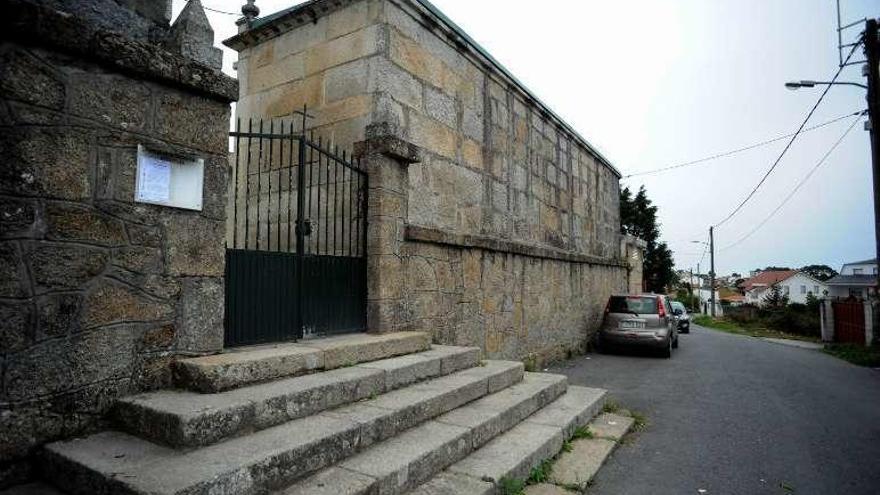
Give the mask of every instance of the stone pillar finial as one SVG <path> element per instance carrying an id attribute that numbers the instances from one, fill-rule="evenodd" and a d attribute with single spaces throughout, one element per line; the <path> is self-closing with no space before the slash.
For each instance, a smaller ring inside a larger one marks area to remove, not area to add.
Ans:
<path id="1" fill-rule="evenodd" d="M 165 42 L 165 47 L 172 51 L 216 69 L 220 69 L 222 65 L 222 54 L 221 50 L 213 46 L 214 40 L 214 32 L 208 20 L 200 0 L 188 0 L 187 4 L 172 25 Z"/>
<path id="2" fill-rule="evenodd" d="M 255 0 L 247 0 L 247 4 L 242 6 L 241 11 L 245 19 L 249 22 L 259 16 L 260 10 L 255 4 Z"/>

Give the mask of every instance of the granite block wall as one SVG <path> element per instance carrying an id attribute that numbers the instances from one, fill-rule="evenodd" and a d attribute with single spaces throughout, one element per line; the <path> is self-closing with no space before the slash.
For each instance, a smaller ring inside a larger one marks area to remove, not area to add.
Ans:
<path id="1" fill-rule="evenodd" d="M 219 351 L 223 343 L 223 284 L 229 102 L 238 96 L 235 81 L 208 67 L 168 52 L 140 35 L 107 30 L 76 10 L 61 11 L 46 2 L 9 1 L 0 36 L 0 153 L 5 158 L 0 172 L 0 354 L 0 486 L 29 477 L 27 458 L 41 443 L 95 429 L 114 397 L 169 384 L 169 362 L 177 356 Z M 204 202 L 200 212 L 134 202 L 138 144 L 174 156 L 204 158 Z M 107 15 L 140 16 L 136 11 L 123 10 Z M 67 8 L 88 7 L 86 2 L 73 2 Z M 157 26 L 154 20 L 140 17 L 145 25 Z"/>
<path id="2" fill-rule="evenodd" d="M 629 266 L 619 236 L 619 173 L 579 135 L 434 13 L 412 0 L 319 1 L 256 21 L 226 44 L 239 51 L 238 75 L 242 83 L 238 117 L 285 119 L 306 103 L 314 116 L 309 129 L 343 147 L 378 138 L 398 139 L 419 149 L 418 161 L 374 153 L 370 169 L 369 300 L 368 320 L 373 331 L 408 329 L 430 331 L 437 342 L 480 345 L 491 357 L 555 356 L 584 347 L 601 320 L 601 311 L 610 293 L 627 291 Z"/>

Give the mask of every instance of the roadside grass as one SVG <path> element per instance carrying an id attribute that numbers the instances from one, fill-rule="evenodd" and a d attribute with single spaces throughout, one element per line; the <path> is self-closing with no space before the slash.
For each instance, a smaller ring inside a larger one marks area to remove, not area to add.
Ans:
<path id="1" fill-rule="evenodd" d="M 831 355 L 859 366 L 872 367 L 880 367 L 880 348 L 876 347 L 868 347 L 855 344 L 829 344 L 825 346 L 824 352 Z"/>
<path id="2" fill-rule="evenodd" d="M 724 318 L 713 318 L 707 315 L 699 315 L 692 320 L 695 324 L 733 334 L 763 338 L 776 338 L 796 340 L 819 343 L 819 339 L 770 329 L 761 326 L 753 325 L 743 325 L 736 323 Z"/>
<path id="3" fill-rule="evenodd" d="M 693 319 L 696 324 L 728 333 L 747 336 L 769 338 L 780 338 L 820 343 L 818 339 L 758 327 L 742 326 L 723 318 L 714 318 L 704 315 L 700 315 Z M 880 346 L 867 347 L 855 344 L 826 344 L 823 352 L 856 365 L 868 367 L 880 367 Z"/>

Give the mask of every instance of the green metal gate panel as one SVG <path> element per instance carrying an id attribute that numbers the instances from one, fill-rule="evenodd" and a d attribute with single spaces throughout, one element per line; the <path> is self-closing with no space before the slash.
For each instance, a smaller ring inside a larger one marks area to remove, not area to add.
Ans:
<path id="1" fill-rule="evenodd" d="M 234 346 L 297 340 L 308 334 L 333 334 L 366 330 L 366 233 L 367 177 L 358 161 L 323 144 L 322 140 L 293 131 L 293 127 L 251 120 L 243 132 L 240 123 L 230 135 L 235 141 L 235 162 L 231 230 L 228 234 L 226 274 L 225 345 Z"/>

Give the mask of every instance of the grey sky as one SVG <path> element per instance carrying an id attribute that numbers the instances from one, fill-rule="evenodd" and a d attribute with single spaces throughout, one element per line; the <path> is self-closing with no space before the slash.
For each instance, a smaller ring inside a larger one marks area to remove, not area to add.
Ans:
<path id="1" fill-rule="evenodd" d="M 831 0 L 737 0 L 601 1 L 433 0 L 436 5 L 627 174 L 689 161 L 794 131 L 819 96 L 821 89 L 785 90 L 784 81 L 802 79 L 828 80 L 837 69 L 835 1 Z M 721 274 L 773 265 L 828 264 L 838 269 L 843 262 L 874 256 L 873 210 L 868 136 L 860 123 L 806 184 L 760 231 L 738 246 L 717 252 L 716 269 Z M 677 171 L 621 181 L 635 189 L 643 183 L 660 210 L 664 240 L 670 242 L 678 267 L 688 269 L 698 262 L 703 249 L 689 240 L 706 240 L 708 226 L 722 220 L 751 190 L 784 146 L 786 141 Z M 716 231 L 716 244 L 720 249 L 740 239 L 772 211 L 847 128 L 849 119 L 802 135 L 758 193 L 738 215 Z M 814 125 L 867 107 L 862 89 L 838 86 L 831 91 L 810 122 Z M 842 0 L 844 21 L 880 15 L 876 2 L 869 0 Z M 235 33 L 234 16 L 208 12 L 219 41 Z M 243 0 L 202 0 L 204 6 L 238 13 Z M 294 0 L 256 0 L 264 15 L 294 5 Z M 840 80 L 864 82 L 858 66 L 845 69 Z M 224 67 L 229 73 L 236 54 L 225 49 Z M 175 16 L 185 1 L 174 0 Z M 853 59 L 863 58 L 859 49 Z"/>

